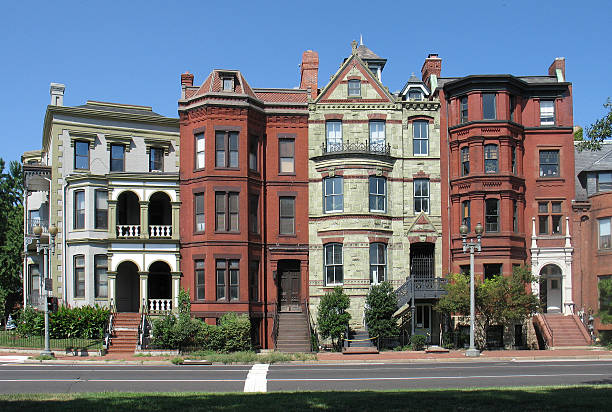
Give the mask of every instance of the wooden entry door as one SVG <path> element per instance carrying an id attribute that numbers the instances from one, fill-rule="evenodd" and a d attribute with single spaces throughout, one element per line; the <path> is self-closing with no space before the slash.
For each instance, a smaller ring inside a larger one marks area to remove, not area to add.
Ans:
<path id="1" fill-rule="evenodd" d="M 300 295 L 300 271 L 293 271 L 287 270 L 280 273 L 280 292 L 279 290 L 280 297 L 280 310 L 284 311 L 301 312 Z"/>

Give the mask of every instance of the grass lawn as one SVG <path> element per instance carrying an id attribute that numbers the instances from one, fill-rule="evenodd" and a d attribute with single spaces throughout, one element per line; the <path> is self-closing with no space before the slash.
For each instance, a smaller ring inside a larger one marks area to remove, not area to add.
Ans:
<path id="1" fill-rule="evenodd" d="M 74 410 L 105 411 L 127 410 L 144 411 L 172 410 L 177 411 L 223 411 L 246 410 L 250 412 L 263 411 L 299 411 L 303 410 L 326 411 L 396 411 L 407 410 L 430 411 L 461 410 L 477 411 L 559 411 L 610 410 L 612 395 L 612 385 L 593 385 L 589 386 L 506 388 L 443 390 L 370 391 L 348 392 L 297 392 L 254 394 L 167 393 L 115 393 L 27 394 L 0 395 L 0 411 L 70 411 Z"/>
<path id="2" fill-rule="evenodd" d="M 258 354 L 252 351 L 235 352 L 227 353 L 221 353 L 206 351 L 199 351 L 182 355 L 179 357 L 186 359 L 205 359 L 214 362 L 218 362 L 226 364 L 231 363 L 272 363 L 292 361 L 297 361 L 316 360 L 317 358 L 316 354 L 312 353 L 293 353 L 271 352 Z"/>
<path id="3" fill-rule="evenodd" d="M 0 347 L 7 348 L 31 348 L 40 349 L 44 348 L 44 336 L 19 337 L 16 333 L 7 331 L 0 331 Z M 60 349 L 62 350 L 79 348 L 77 349 L 97 350 L 102 349 L 103 340 L 99 339 L 50 339 L 50 345 L 51 349 Z"/>

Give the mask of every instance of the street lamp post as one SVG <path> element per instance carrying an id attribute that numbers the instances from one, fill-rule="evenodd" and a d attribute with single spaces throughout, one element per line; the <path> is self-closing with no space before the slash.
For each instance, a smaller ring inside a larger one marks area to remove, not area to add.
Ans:
<path id="1" fill-rule="evenodd" d="M 36 238 L 37 253 L 43 255 L 43 268 L 44 290 L 44 314 L 45 336 L 45 347 L 41 354 L 41 355 L 54 356 L 50 349 L 49 318 L 48 298 L 49 296 L 50 285 L 48 285 L 49 275 L 50 270 L 49 269 L 48 261 L 49 251 L 53 256 L 55 252 L 55 237 L 58 231 L 57 226 L 53 225 L 49 227 L 49 243 L 45 245 L 46 244 L 41 243 L 41 236 L 44 229 L 40 226 L 36 226 L 32 229 Z"/>
<path id="2" fill-rule="evenodd" d="M 469 249 L 470 257 L 470 347 L 466 352 L 466 356 L 471 357 L 476 357 L 480 356 L 480 351 L 475 346 L 474 332 L 475 330 L 475 290 L 474 267 L 474 252 L 476 251 L 481 252 L 481 236 L 483 232 L 483 227 L 480 222 L 475 226 L 476 241 L 470 240 L 468 242 L 467 237 L 469 230 L 466 224 L 462 224 L 459 229 L 462 238 L 463 252 L 467 252 Z"/>

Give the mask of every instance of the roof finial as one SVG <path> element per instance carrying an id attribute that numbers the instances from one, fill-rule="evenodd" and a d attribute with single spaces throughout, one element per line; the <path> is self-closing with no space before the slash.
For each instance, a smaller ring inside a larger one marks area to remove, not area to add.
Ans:
<path id="1" fill-rule="evenodd" d="M 360 34 L 360 45 L 363 45 L 363 41 L 362 34 Z"/>
<path id="2" fill-rule="evenodd" d="M 352 54 L 356 54 L 357 50 L 357 43 L 354 39 L 351 43 L 352 50 Z"/>

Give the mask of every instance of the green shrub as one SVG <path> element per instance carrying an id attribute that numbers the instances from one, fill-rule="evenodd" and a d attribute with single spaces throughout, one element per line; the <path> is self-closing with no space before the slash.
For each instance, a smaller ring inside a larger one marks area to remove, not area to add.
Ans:
<path id="1" fill-rule="evenodd" d="M 344 293 L 342 287 L 337 286 L 331 292 L 327 293 L 321 297 L 318 307 L 317 326 L 319 332 L 322 338 L 331 338 L 334 349 L 338 351 L 341 349 L 343 337 L 348 326 L 351 315 L 346 312 L 350 304 L 350 297 Z"/>
<path id="2" fill-rule="evenodd" d="M 610 347 L 612 346 L 612 330 L 600 330 L 599 333 L 599 337 L 601 344 L 605 346 Z"/>
<path id="3" fill-rule="evenodd" d="M 422 335 L 413 335 L 410 337 L 410 341 L 411 349 L 414 351 L 422 351 L 425 347 L 426 341 L 426 337 Z"/>
<path id="4" fill-rule="evenodd" d="M 44 317 L 43 313 L 27 305 L 23 310 L 21 314 L 17 323 L 17 330 L 18 334 L 25 337 L 34 336 L 42 336 L 44 333 Z"/>
<path id="5" fill-rule="evenodd" d="M 392 285 L 388 282 L 384 282 L 380 284 L 372 286 L 366 298 L 366 302 L 365 319 L 370 337 L 377 337 L 384 338 L 397 336 L 399 333 L 399 328 L 396 320 L 393 316 L 397 309 L 397 297 L 393 290 Z"/>
<path id="6" fill-rule="evenodd" d="M 154 320 L 152 327 L 152 344 L 162 348 L 173 349 L 177 347 L 177 341 L 174 332 L 174 328 L 176 321 L 176 316 L 170 314 Z"/>
<path id="7" fill-rule="evenodd" d="M 49 314 L 49 325 L 50 337 L 54 339 L 81 338 L 86 339 L 99 339 L 103 337 L 105 325 L 110 313 L 108 309 L 96 305 L 70 308 L 65 306 L 59 307 L 57 312 Z M 28 306 L 23 311 L 19 319 L 17 331 L 21 336 L 40 336 L 44 334 L 44 313 Z"/>
<path id="8" fill-rule="evenodd" d="M 242 351 L 246 351 L 251 349 L 250 333 L 251 329 L 251 325 L 249 317 L 245 315 L 241 315 L 239 316 L 234 313 L 226 313 L 220 320 L 220 325 L 221 333 L 224 339 L 224 345 L 223 350 L 227 352 Z"/>
<path id="9" fill-rule="evenodd" d="M 171 362 L 176 365 L 180 365 L 183 364 L 184 359 L 181 357 L 175 357 L 171 359 Z"/>

